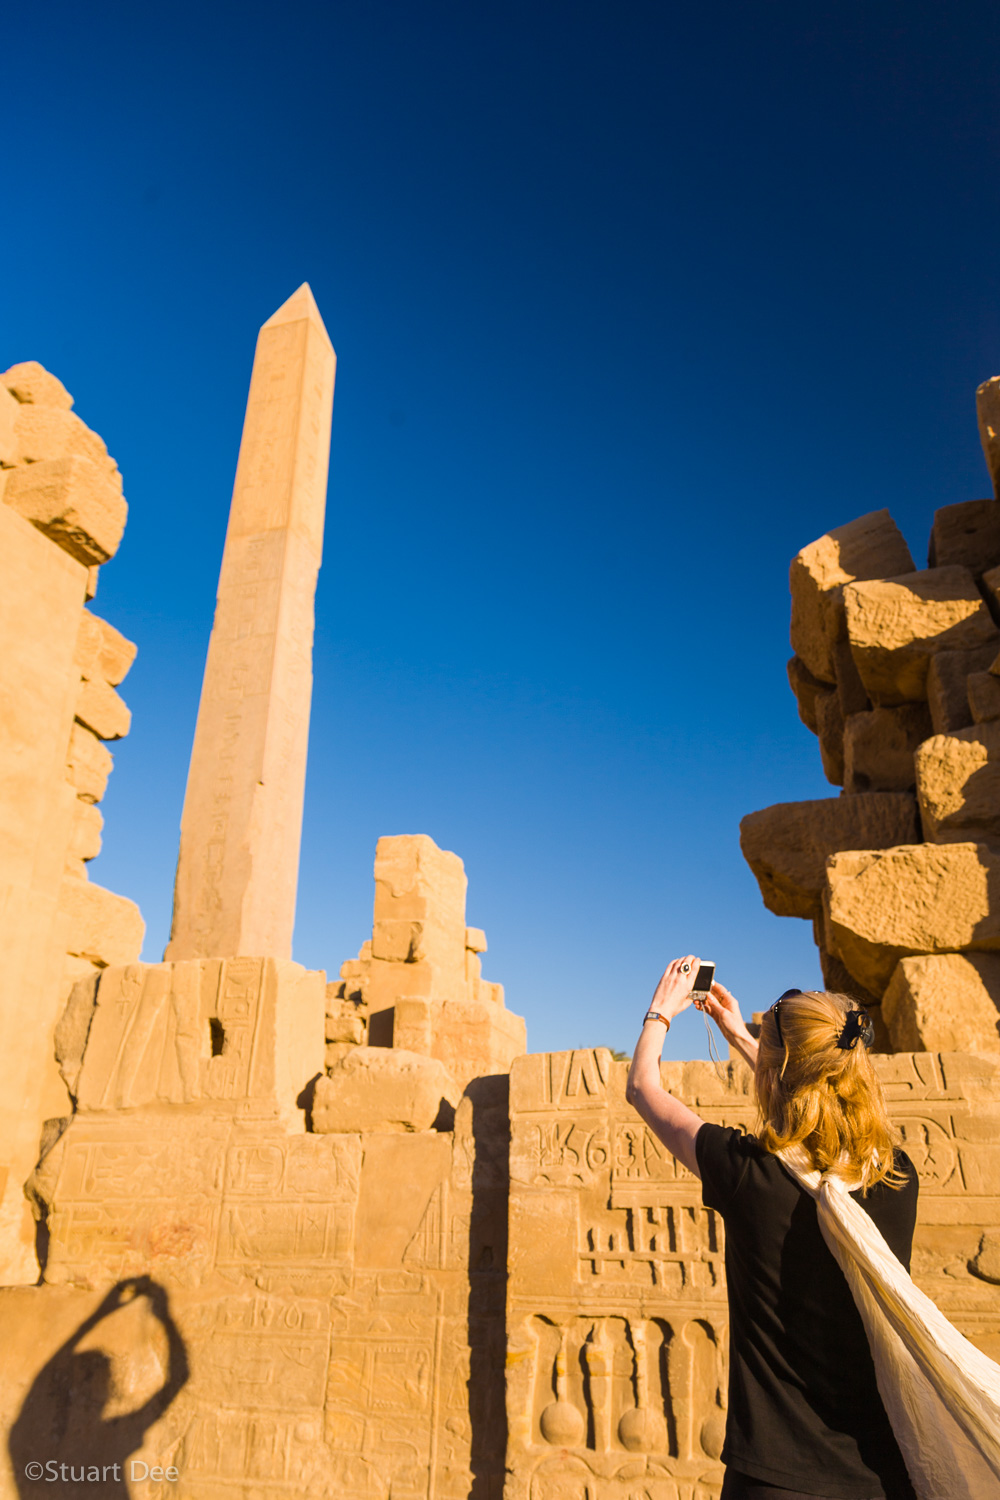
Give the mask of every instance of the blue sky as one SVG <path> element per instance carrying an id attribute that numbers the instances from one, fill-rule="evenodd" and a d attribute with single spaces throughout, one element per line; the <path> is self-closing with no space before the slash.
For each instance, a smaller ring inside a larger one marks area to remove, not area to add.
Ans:
<path id="1" fill-rule="evenodd" d="M 120 464 L 131 511 L 124 544 L 102 575 L 96 609 L 140 645 L 124 694 L 135 715 L 105 799 L 106 844 L 91 877 L 141 903 L 153 961 L 166 942 L 180 811 L 256 328 L 305 279 L 311 283 L 339 356 L 325 556 L 317 600 L 316 678 L 295 957 L 333 972 L 370 932 L 374 843 L 381 833 L 425 832 L 466 860 L 470 922 L 488 931 L 485 971 L 527 1021 L 531 1050 L 603 1043 L 629 1049 L 660 967 L 680 950 L 709 955 L 749 1010 L 819 977 L 808 924 L 770 917 L 738 850 L 738 818 L 774 801 L 833 795 L 786 684 L 789 557 L 828 527 L 888 505 L 922 564 L 934 508 L 989 492 L 974 422 L 974 386 L 1000 370 L 999 13 L 984 3 L 716 4 L 354 4 L 73 6 L 60 2 L 5 17 L 6 221 L 0 253 L 0 365 L 35 357 L 61 376 Z M 673 1055 L 706 1055 L 701 1018 L 689 1016 L 672 1033 Z"/>

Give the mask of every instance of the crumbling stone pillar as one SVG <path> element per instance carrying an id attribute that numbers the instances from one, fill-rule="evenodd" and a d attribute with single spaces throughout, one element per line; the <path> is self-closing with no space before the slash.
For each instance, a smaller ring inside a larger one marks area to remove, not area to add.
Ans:
<path id="1" fill-rule="evenodd" d="M 101 439 L 72 411 L 73 399 L 58 380 L 34 361 L 14 366 L 0 377 L 0 552 L 4 564 L 0 596 L 0 695 L 3 701 L 4 733 L 0 761 L 0 1034 L 0 1283 L 36 1280 L 35 1230 L 23 1186 L 38 1157 L 44 1120 L 69 1113 L 69 1101 L 55 1065 L 53 1032 L 74 979 L 110 963 L 127 963 L 139 957 L 145 925 L 135 904 L 88 881 L 86 863 L 100 851 L 102 818 L 98 808 L 113 761 L 105 745 L 129 732 L 130 713 L 116 690 L 135 656 L 135 647 L 85 606 L 96 590 L 98 569 L 118 549 L 127 513 L 120 474 Z"/>
<path id="2" fill-rule="evenodd" d="M 334 1068 L 344 1046 L 363 1040 L 373 1046 L 399 1048 L 441 1061 L 461 1090 L 472 1078 L 508 1071 L 513 1058 L 526 1051 L 525 1021 L 505 1008 L 503 986 L 482 979 L 480 955 L 487 947 L 484 931 L 466 926 L 466 878 L 461 858 L 439 848 L 427 835 L 381 837 L 376 851 L 373 937 L 363 945 L 358 957 L 342 966 L 340 981 L 330 985 L 327 1029 L 329 1065 Z"/>

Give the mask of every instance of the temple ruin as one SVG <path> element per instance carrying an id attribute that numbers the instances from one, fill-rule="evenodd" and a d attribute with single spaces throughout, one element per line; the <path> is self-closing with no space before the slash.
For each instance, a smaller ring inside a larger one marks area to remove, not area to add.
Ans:
<path id="1" fill-rule="evenodd" d="M 117 692 L 136 650 L 90 608 L 98 567 L 114 555 L 127 516 L 119 472 L 57 379 L 32 363 L 0 375 L 0 513 L 7 580 L 0 617 L 9 733 L 1 753 L 5 1051 L 0 1074 L 4 1190 L 0 1211 L 0 1498 L 49 1493 L 225 1500 L 717 1500 L 725 1416 L 727 1326 L 721 1221 L 625 1101 L 626 1066 L 603 1049 L 527 1055 L 524 1023 L 481 971 L 487 936 L 467 923 L 464 865 L 425 834 L 380 838 L 375 855 L 372 933 L 333 978 L 293 962 L 291 951 L 310 699 L 313 601 L 323 531 L 335 355 L 310 290 L 303 286 L 264 324 L 258 341 L 183 813 L 172 934 L 163 963 L 139 962 L 144 927 L 136 906 L 88 881 L 86 863 L 98 852 L 109 743 L 128 731 L 129 713 Z M 1000 1051 L 996 1029 L 1000 944 L 994 727 L 1000 720 L 1000 504 L 975 501 L 937 513 L 929 571 L 918 572 L 887 512 L 846 525 L 803 550 L 793 565 L 793 687 L 841 797 L 769 809 L 744 820 L 744 846 L 771 911 L 813 919 L 827 982 L 863 997 L 879 1015 L 880 1071 L 922 1185 L 915 1277 L 970 1339 L 1000 1354 Z M 742 1063 L 669 1062 L 663 1080 L 713 1121 L 753 1126 L 752 1076 Z M 980 396 L 988 458 L 997 453 L 994 382 Z M 111 1479 L 74 1481 L 73 1470 L 105 1468 Z"/>
<path id="2" fill-rule="evenodd" d="M 817 735 L 826 779 L 843 790 L 838 798 L 773 806 L 742 820 L 741 844 L 771 912 L 812 919 L 826 987 L 852 994 L 872 1010 L 882 1051 L 966 1050 L 1000 1058 L 1000 501 L 991 497 L 948 505 L 934 514 L 926 569 L 919 570 L 887 509 L 848 522 L 803 548 L 790 565 L 792 657 L 787 670 L 803 722 Z M 977 394 L 980 434 L 993 485 L 1000 483 L 1000 377 L 981 385 Z"/>

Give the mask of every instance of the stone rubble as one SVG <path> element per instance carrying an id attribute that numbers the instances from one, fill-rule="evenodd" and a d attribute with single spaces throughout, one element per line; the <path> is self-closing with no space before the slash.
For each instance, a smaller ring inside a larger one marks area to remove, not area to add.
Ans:
<path id="1" fill-rule="evenodd" d="M 887 510 L 836 528 L 801 550 L 790 566 L 792 658 L 787 672 L 804 724 L 818 736 L 824 775 L 842 790 L 840 798 L 774 806 L 743 819 L 740 842 L 769 910 L 812 919 L 825 980 L 873 1007 L 879 1045 L 888 1050 L 962 1048 L 997 1054 L 1000 1034 L 1000 962 L 982 956 L 1000 948 L 1000 501 L 994 498 L 950 504 L 934 513 L 927 569 L 917 570 Z M 1000 376 L 979 387 L 977 407 L 984 452 L 995 489 L 1000 474 Z M 871 799 L 889 794 L 910 798 L 911 817 L 893 826 Z"/>

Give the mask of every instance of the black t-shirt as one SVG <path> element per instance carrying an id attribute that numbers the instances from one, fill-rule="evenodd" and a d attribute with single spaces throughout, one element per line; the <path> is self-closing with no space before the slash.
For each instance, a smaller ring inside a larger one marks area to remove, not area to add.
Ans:
<path id="1" fill-rule="evenodd" d="M 753 1478 L 837 1500 L 895 1499 L 913 1494 L 880 1396 L 866 1334 L 844 1275 L 821 1236 L 814 1200 L 755 1138 L 736 1129 L 704 1123 L 696 1135 L 696 1152 L 703 1183 L 703 1204 L 721 1213 L 725 1226 L 725 1256 L 730 1318 L 729 1408 L 723 1459 L 729 1466 Z M 868 1213 L 899 1260 L 909 1269 L 918 1191 L 917 1174 L 907 1155 L 898 1153 L 896 1165 L 909 1179 L 901 1189 L 879 1183 L 865 1196 L 851 1194 Z"/>

